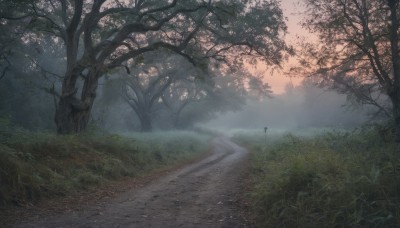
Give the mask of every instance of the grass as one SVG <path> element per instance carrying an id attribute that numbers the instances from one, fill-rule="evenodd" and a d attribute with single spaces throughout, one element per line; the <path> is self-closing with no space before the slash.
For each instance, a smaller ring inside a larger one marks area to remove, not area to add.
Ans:
<path id="1" fill-rule="evenodd" d="M 160 168 L 191 159 L 207 151 L 209 136 L 199 134 L 191 132 L 171 132 L 123 135 L 103 135 L 85 134 L 62 136 L 46 133 L 33 133 L 20 130 L 11 131 L 0 131 L 0 205 L 17 205 L 47 197 L 62 196 L 85 190 L 91 187 L 101 185 L 110 180 L 116 180 L 126 177 L 133 177 Z"/>
<path id="2" fill-rule="evenodd" d="M 315 136 L 301 136 L 288 133 L 281 135 L 269 135 L 265 145 L 264 132 L 256 134 L 237 134 L 234 139 L 252 151 L 252 184 L 249 193 L 256 222 L 259 227 L 400 227 L 400 157 L 393 142 L 393 138 L 383 139 L 378 127 L 368 127 L 351 132 L 347 131 L 332 131 L 320 133 Z"/>

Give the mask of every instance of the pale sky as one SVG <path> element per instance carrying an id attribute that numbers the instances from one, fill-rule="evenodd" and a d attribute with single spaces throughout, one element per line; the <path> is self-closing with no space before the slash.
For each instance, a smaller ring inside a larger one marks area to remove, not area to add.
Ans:
<path id="1" fill-rule="evenodd" d="M 299 24 L 303 17 L 299 14 L 305 9 L 301 5 L 299 0 L 281 0 L 281 4 L 284 14 L 284 16 L 288 18 L 287 24 L 288 28 L 288 33 L 286 39 L 289 44 L 294 44 L 296 41 L 298 36 L 301 37 L 306 37 L 311 35 L 304 29 Z M 278 94 L 284 92 L 285 86 L 287 83 L 292 82 L 295 86 L 302 80 L 297 77 L 291 78 L 284 76 L 280 72 L 276 72 L 271 75 L 271 73 L 265 73 L 265 81 L 271 85 L 273 92 Z"/>

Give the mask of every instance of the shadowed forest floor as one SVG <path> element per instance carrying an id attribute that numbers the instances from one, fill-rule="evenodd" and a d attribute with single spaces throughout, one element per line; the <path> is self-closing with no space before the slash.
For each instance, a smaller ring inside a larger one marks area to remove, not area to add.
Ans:
<path id="1" fill-rule="evenodd" d="M 19 221 L 14 227 L 250 227 L 249 223 L 245 220 L 238 206 L 238 201 L 240 193 L 240 185 L 248 154 L 245 150 L 224 137 L 218 137 L 212 141 L 210 155 L 197 163 L 191 164 L 155 180 L 141 187 L 133 188 L 108 199 L 89 204 L 81 209 L 46 217 L 38 216 L 25 221 Z"/>

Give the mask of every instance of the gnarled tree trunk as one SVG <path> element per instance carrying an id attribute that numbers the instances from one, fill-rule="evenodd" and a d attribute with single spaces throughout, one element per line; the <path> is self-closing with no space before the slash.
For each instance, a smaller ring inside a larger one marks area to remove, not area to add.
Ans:
<path id="1" fill-rule="evenodd" d="M 91 110 L 93 106 L 94 100 L 96 96 L 96 91 L 98 84 L 99 72 L 95 71 L 91 71 L 86 77 L 84 83 L 81 93 L 81 97 L 79 98 L 76 97 L 77 90 L 75 87 L 75 83 L 63 83 L 63 91 L 74 91 L 65 93 L 60 97 L 56 111 L 55 117 L 55 121 L 57 128 L 57 132 L 60 134 L 65 134 L 78 133 L 83 131 L 86 129 L 90 119 Z"/>

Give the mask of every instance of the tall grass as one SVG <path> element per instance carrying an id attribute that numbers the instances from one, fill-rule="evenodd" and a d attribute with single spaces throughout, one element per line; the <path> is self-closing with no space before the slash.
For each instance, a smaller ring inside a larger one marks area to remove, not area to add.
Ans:
<path id="1" fill-rule="evenodd" d="M 253 186 L 249 192 L 257 224 L 261 227 L 400 227 L 400 156 L 396 151 L 396 147 L 392 140 L 383 139 L 378 128 L 364 128 L 352 132 L 334 131 L 323 133 L 313 137 L 285 134 L 280 137 L 276 136 L 265 144 L 263 134 L 253 135 L 235 135 L 237 140 L 252 150 L 252 173 Z"/>
<path id="2" fill-rule="evenodd" d="M 46 197 L 69 194 L 75 192 L 84 190 L 92 186 L 100 185 L 105 182 L 128 176 L 133 176 L 145 173 L 145 172 L 198 156 L 202 153 L 207 151 L 208 136 L 189 132 L 172 132 L 124 135 L 103 135 L 85 134 L 62 136 L 46 133 L 33 133 L 22 131 L 3 132 L 0 142 L 0 205 L 17 204 Z"/>

